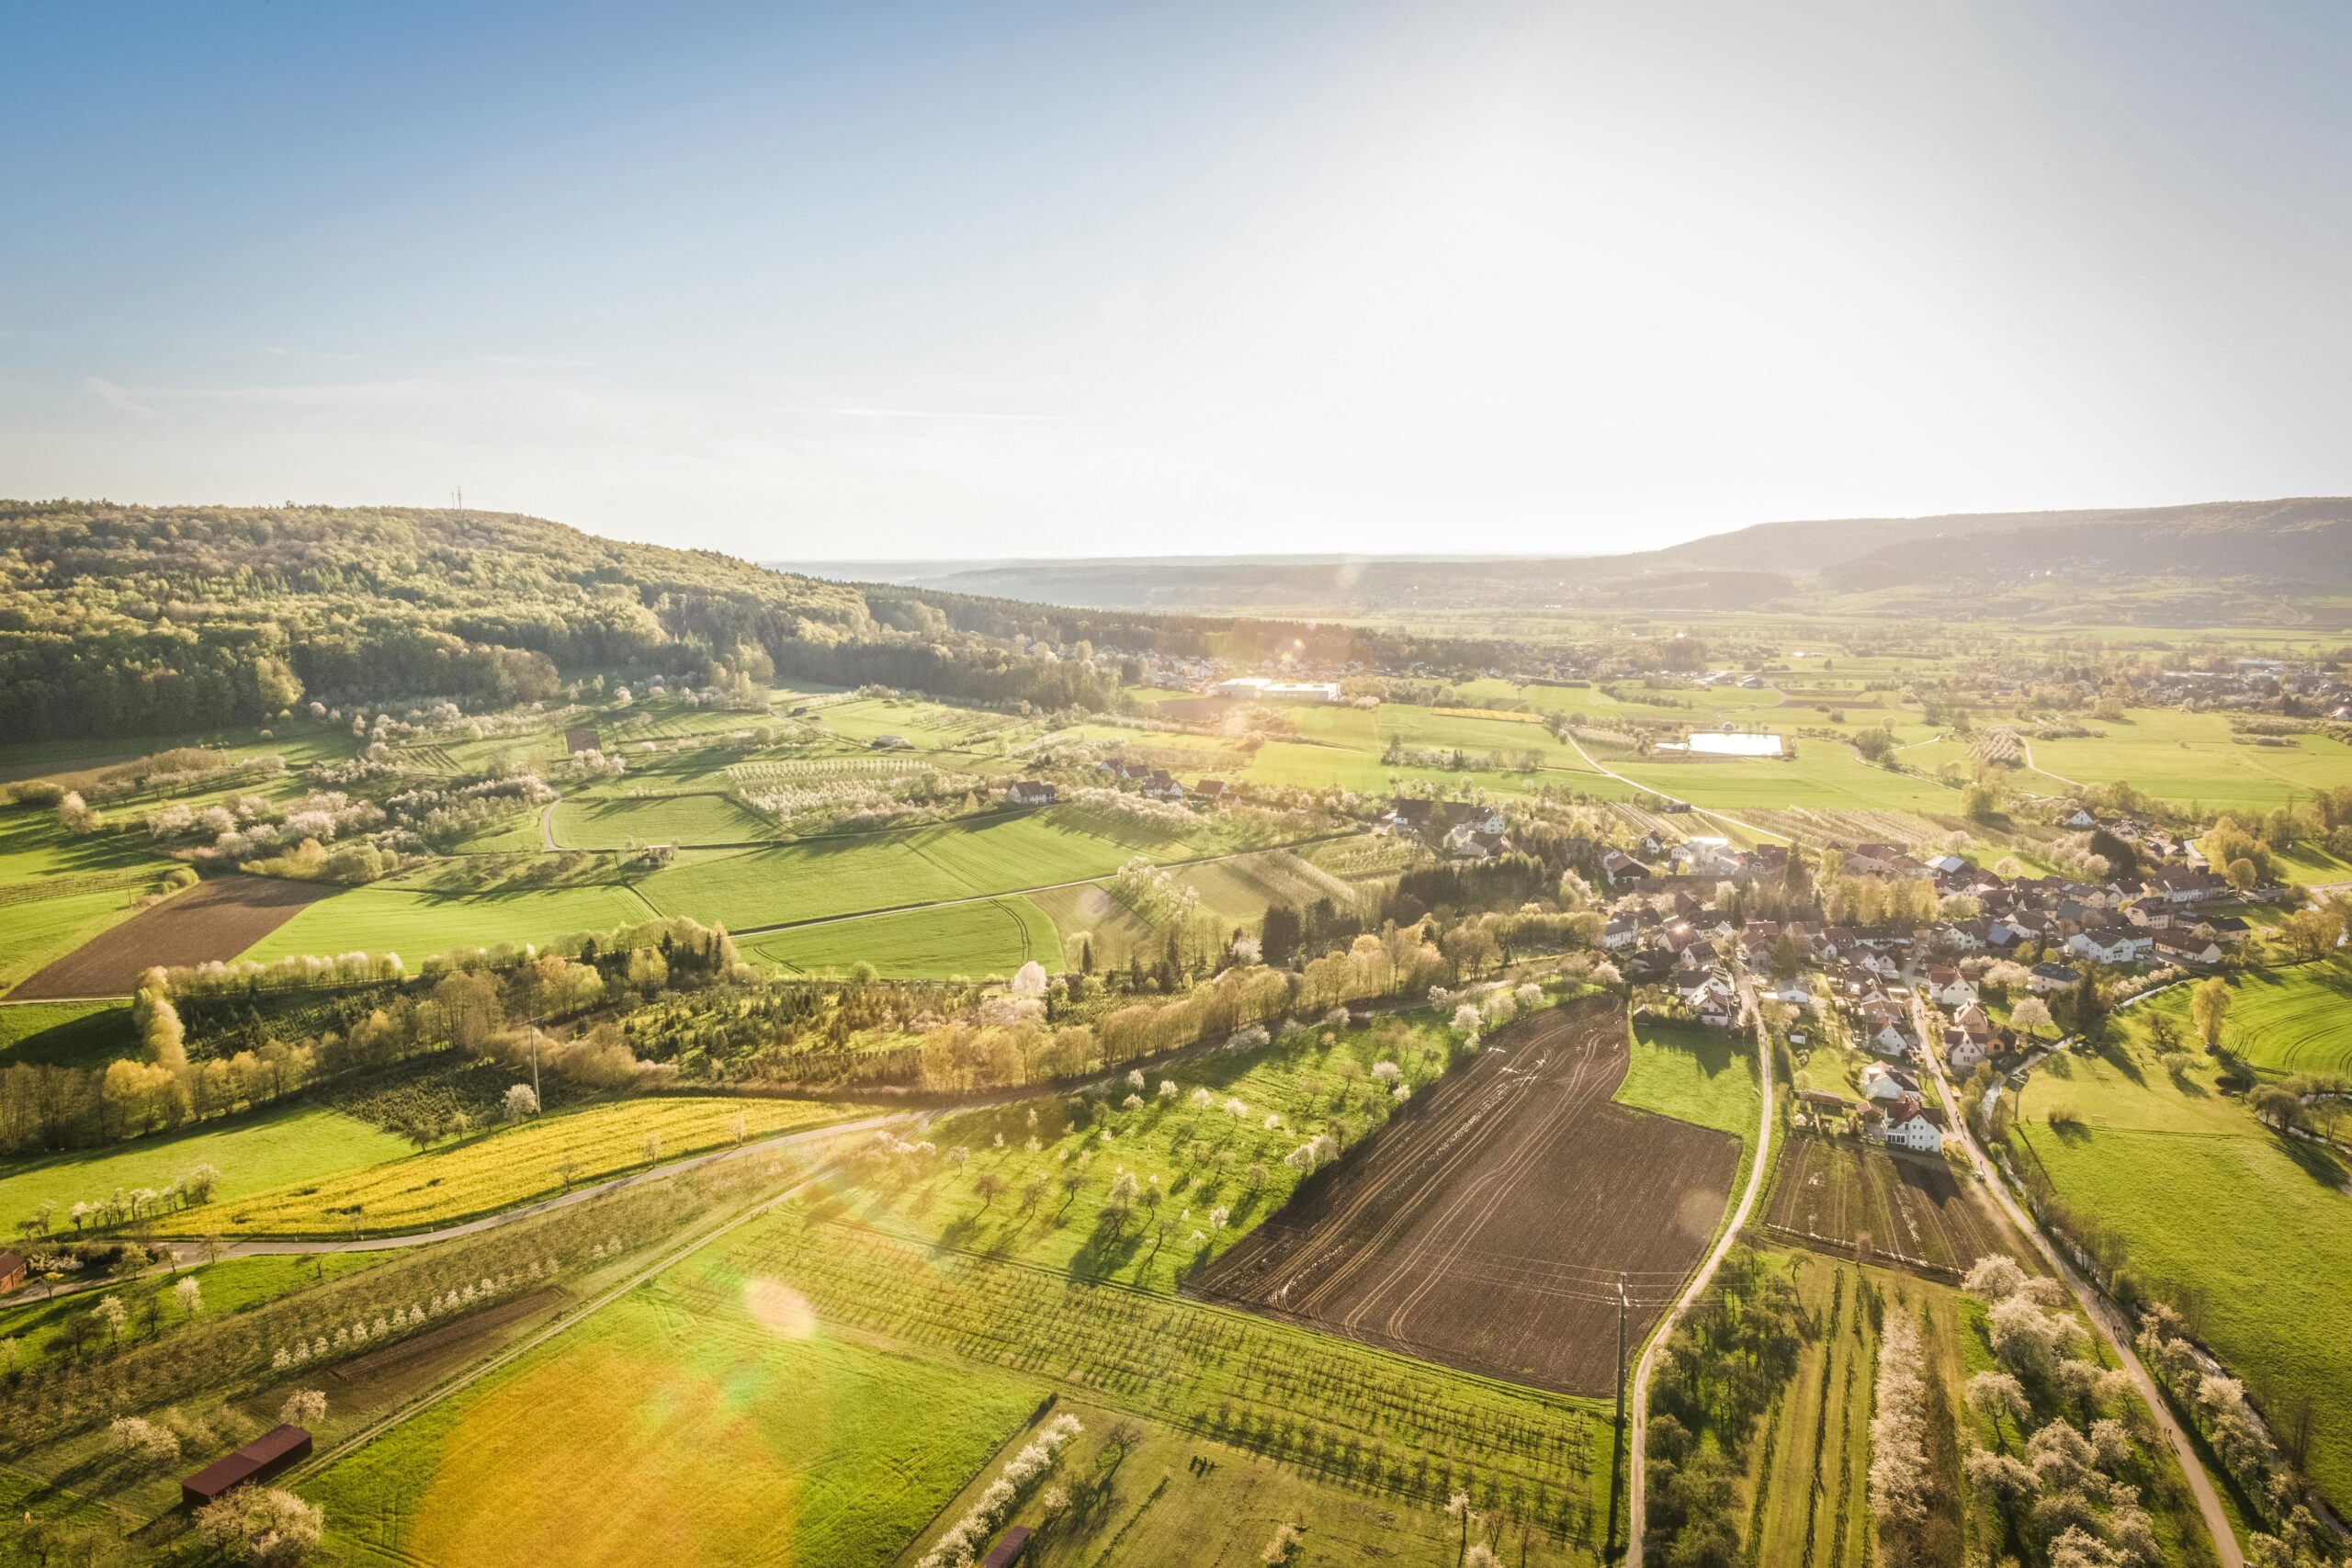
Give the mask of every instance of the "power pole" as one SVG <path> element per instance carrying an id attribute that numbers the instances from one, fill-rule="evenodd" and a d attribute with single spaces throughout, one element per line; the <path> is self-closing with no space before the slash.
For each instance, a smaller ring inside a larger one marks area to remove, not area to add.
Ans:
<path id="1" fill-rule="evenodd" d="M 1628 1301 L 1623 1274 L 1621 1270 L 1618 1285 L 1620 1317 L 1618 1327 L 1618 1369 L 1616 1383 L 1616 1403 L 1615 1427 L 1622 1435 L 1625 1426 L 1625 1413 Z"/>

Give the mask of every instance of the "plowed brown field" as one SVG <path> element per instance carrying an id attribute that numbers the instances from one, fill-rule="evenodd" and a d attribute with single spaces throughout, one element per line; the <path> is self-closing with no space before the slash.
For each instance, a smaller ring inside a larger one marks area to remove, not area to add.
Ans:
<path id="1" fill-rule="evenodd" d="M 1226 1253 L 1188 1288 L 1194 1293 L 1471 1371 L 1567 1393 L 1606 1395 L 1615 1384 L 1621 1272 L 1630 1299 L 1629 1343 L 1637 1343 L 1719 1224 L 1739 1158 L 1738 1139 L 1610 1100 L 1628 1064 L 1627 1025 L 1622 1003 L 1592 997 L 1534 1015 L 1497 1032 L 1473 1064 L 1451 1075 L 1385 1130 L 1370 1148 L 1306 1185 L 1288 1207 Z"/>
<path id="2" fill-rule="evenodd" d="M 278 927 L 310 903 L 338 890 L 335 886 L 256 876 L 231 875 L 211 879 L 107 931 L 36 973 L 9 994 L 13 999 L 117 995 L 130 992 L 139 974 L 149 965 L 181 966 L 232 958 Z"/>
<path id="3" fill-rule="evenodd" d="M 1791 1138 L 1767 1211 L 1766 1228 L 1777 1236 L 1847 1257 L 1864 1247 L 1873 1261 L 1905 1263 L 1931 1275 L 1955 1278 L 1977 1258 L 1996 1251 L 2017 1252 L 2020 1245 L 1983 1198 L 1942 1159 L 1894 1153 L 1838 1139 L 1800 1135 Z"/>

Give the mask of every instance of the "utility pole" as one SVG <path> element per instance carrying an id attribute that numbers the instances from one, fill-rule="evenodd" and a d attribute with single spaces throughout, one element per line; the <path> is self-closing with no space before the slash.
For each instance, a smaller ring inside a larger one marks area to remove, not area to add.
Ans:
<path id="1" fill-rule="evenodd" d="M 1618 1284 L 1620 1316 L 1618 1330 L 1618 1369 L 1616 1383 L 1616 1402 L 1615 1428 L 1620 1434 L 1623 1433 L 1625 1423 L 1627 1332 L 1629 1303 L 1623 1274 L 1621 1270 Z"/>

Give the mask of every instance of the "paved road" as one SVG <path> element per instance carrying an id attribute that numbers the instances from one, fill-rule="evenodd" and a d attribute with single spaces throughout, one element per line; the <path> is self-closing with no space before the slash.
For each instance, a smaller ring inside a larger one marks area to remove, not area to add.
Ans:
<path id="1" fill-rule="evenodd" d="M 1637 1364 L 1626 1406 L 1630 1427 L 1627 1499 L 1629 1538 L 1623 1568 L 1642 1568 L 1645 1508 L 1645 1443 L 1647 1399 L 1656 1362 L 1674 1327 L 1707 1287 L 1747 1221 L 1758 1198 L 1770 1162 L 1774 1106 L 1771 1053 L 1766 1028 L 1748 980 L 1742 975 L 1741 987 L 1744 1010 L 1752 1023 L 1758 1045 L 1761 1096 L 1758 1145 L 1746 1189 L 1724 1232 L 1679 1299 L 1655 1329 Z"/>
<path id="2" fill-rule="evenodd" d="M 1928 1043 L 1940 1037 L 1930 1032 L 1924 1004 L 1915 990 L 1911 998 L 1914 1020 L 1925 1055 L 1975 1174 L 2023 1235 L 2027 1236 L 2070 1291 L 2128 1374 L 2176 1455 L 2188 1483 L 2222 1568 L 2244 1568 L 2245 1560 L 2209 1473 L 2132 1346 L 2132 1331 L 2098 1291 L 2083 1279 L 2018 1203 L 1979 1145 L 1940 1058 Z"/>

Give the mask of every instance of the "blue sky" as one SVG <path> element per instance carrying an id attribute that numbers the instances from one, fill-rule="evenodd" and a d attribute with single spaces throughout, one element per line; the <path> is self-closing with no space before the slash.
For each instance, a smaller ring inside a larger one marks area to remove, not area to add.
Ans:
<path id="1" fill-rule="evenodd" d="M 2351 491 L 2352 13 L 2337 6 L 1789 3 L 1781 5 L 567 6 L 390 5 L 18 7 L 6 16 L 9 89 L 0 101 L 0 494 L 155 501 L 442 502 L 528 511 L 612 534 L 776 558 L 1271 550 L 1589 550 L 1631 547 L 1778 517 L 2165 502 Z"/>

